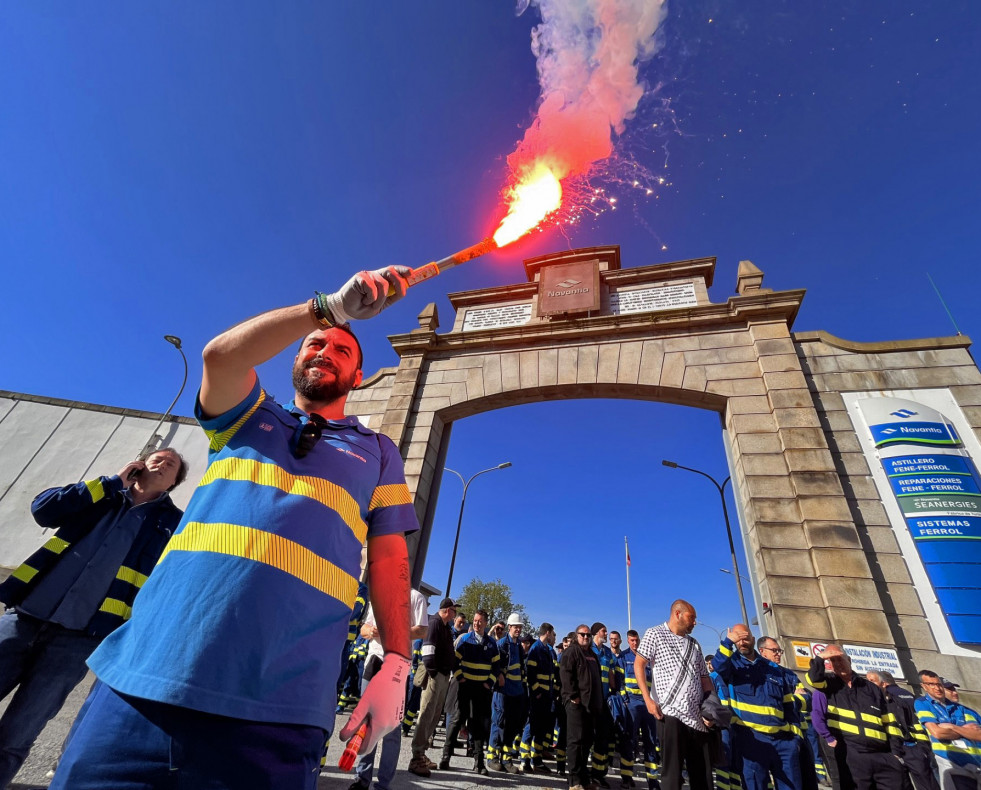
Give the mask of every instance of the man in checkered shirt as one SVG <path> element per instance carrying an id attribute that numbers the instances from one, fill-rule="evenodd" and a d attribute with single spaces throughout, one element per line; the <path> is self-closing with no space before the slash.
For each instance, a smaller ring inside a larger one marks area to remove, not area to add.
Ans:
<path id="1" fill-rule="evenodd" d="M 682 769 L 687 767 L 689 790 L 709 790 L 712 786 L 709 730 L 700 712 L 701 701 L 713 689 L 700 647 L 690 634 L 696 623 L 696 611 L 689 602 L 678 599 L 672 605 L 668 621 L 647 630 L 636 652 L 635 673 L 647 708 L 656 719 L 661 753 L 661 783 L 663 790 L 679 790 L 684 783 Z M 648 664 L 652 664 L 653 688 L 649 689 L 646 682 L 645 670 Z"/>

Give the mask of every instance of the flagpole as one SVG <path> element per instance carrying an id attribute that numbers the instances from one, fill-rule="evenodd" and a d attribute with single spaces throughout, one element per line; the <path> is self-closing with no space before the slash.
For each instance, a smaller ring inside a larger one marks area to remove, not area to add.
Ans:
<path id="1" fill-rule="evenodd" d="M 630 586 L 629 572 L 630 568 L 629 546 L 628 548 L 627 536 L 625 536 L 625 549 L 626 571 L 626 579 L 628 619 L 628 630 L 632 630 L 631 615 Z"/>

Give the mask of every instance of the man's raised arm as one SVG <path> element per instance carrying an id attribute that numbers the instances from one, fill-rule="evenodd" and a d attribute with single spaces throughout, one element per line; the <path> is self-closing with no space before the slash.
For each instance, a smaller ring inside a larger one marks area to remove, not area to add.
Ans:
<path id="1" fill-rule="evenodd" d="M 220 334 L 207 344 L 203 353 L 204 366 L 200 396 L 200 403 L 206 417 L 214 417 L 229 411 L 247 397 L 255 382 L 255 367 L 267 361 L 317 328 L 326 329 L 335 324 L 370 318 L 403 296 L 408 286 L 405 277 L 412 271 L 407 267 L 394 266 L 374 271 L 363 271 L 354 276 L 337 293 L 320 296 L 297 305 L 272 310 L 249 319 Z M 394 287 L 395 294 L 388 296 L 389 285 Z"/>
<path id="2" fill-rule="evenodd" d="M 245 399 L 255 384 L 255 367 L 269 360 L 316 328 L 307 303 L 268 311 L 249 319 L 220 334 L 207 344 L 203 352 L 203 373 L 199 399 L 205 417 L 216 417 L 229 411 Z"/>

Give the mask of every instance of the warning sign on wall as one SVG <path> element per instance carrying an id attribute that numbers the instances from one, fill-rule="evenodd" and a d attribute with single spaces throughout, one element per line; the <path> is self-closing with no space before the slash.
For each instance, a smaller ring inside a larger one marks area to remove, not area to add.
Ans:
<path id="1" fill-rule="evenodd" d="M 889 671 L 898 681 L 903 679 L 903 671 L 896 651 L 890 648 L 863 646 L 846 644 L 842 646 L 851 659 L 853 672 L 863 675 L 870 671 Z"/>
<path id="2" fill-rule="evenodd" d="M 811 647 L 809 642 L 799 641 L 792 641 L 795 664 L 796 668 L 801 669 L 808 669 L 812 655 L 811 652 Z"/>

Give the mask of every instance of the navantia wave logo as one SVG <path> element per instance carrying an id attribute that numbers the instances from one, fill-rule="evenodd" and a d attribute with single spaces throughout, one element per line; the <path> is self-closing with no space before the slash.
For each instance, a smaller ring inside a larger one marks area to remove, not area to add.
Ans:
<path id="1" fill-rule="evenodd" d="M 582 285 L 582 281 L 568 278 L 556 284 L 554 288 L 563 290 L 551 290 L 546 293 L 550 297 L 565 297 L 573 295 L 589 293 L 590 289 L 588 286 L 584 287 L 575 287 Z"/>
<path id="2" fill-rule="evenodd" d="M 942 413 L 918 403 L 896 398 L 868 398 L 859 402 L 859 406 L 877 448 L 907 445 L 933 447 L 959 447 L 962 443 L 953 426 Z"/>

